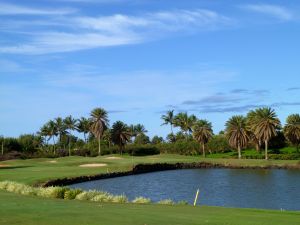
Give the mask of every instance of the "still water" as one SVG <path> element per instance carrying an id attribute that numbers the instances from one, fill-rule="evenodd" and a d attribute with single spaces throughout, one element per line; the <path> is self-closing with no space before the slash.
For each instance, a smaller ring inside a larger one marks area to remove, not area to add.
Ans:
<path id="1" fill-rule="evenodd" d="M 279 170 L 275 169 L 271 170 L 233 169 L 187 169 L 185 170 L 176 170 L 156 172 L 129 176 L 92 181 L 71 185 L 71 187 L 87 190 L 92 189 L 103 190 L 115 194 L 124 194 L 131 200 L 138 196 L 148 197 L 153 201 L 158 201 L 162 199 L 171 199 L 175 201 L 185 200 L 192 204 L 197 189 L 200 189 L 198 204 L 217 206 L 273 209 L 300 210 L 300 170 Z"/>

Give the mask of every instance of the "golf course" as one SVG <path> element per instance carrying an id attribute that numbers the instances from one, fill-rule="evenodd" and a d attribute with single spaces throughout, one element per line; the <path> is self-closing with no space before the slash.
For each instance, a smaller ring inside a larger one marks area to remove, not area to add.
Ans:
<path id="1" fill-rule="evenodd" d="M 299 223 L 300 211 L 250 209 L 216 207 L 201 205 L 201 195 L 197 206 L 187 205 L 162 205 L 153 203 L 145 204 L 123 203 L 108 203 L 85 201 L 44 198 L 36 196 L 27 196 L 0 190 L 0 214 L 1 212 L 0 224 L 65 224 L 121 224 L 170 224 L 174 225 L 178 224 L 235 224 L 239 225 L 250 224 L 269 224 L 276 225 L 295 224 Z M 116 172 L 129 171 L 136 165 L 141 164 L 166 163 L 181 163 L 204 162 L 226 166 L 257 167 L 266 167 L 270 166 L 287 167 L 285 166 L 299 168 L 299 161 L 295 160 L 277 160 L 227 159 L 215 159 L 176 155 L 160 155 L 138 157 L 114 155 L 110 155 L 98 157 L 78 157 L 76 156 L 50 159 L 46 158 L 2 161 L 0 169 L 0 181 L 7 180 L 34 186 L 50 180 L 61 178 L 68 178 Z M 245 190 L 245 193 L 251 190 Z"/>

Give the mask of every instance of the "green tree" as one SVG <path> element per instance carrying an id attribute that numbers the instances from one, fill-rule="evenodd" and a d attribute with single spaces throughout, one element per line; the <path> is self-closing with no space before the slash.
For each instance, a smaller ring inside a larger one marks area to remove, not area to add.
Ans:
<path id="1" fill-rule="evenodd" d="M 111 132 L 112 138 L 112 142 L 117 145 L 119 146 L 120 154 L 122 154 L 122 150 L 124 150 L 126 143 L 130 140 L 131 134 L 129 127 L 127 125 L 120 121 L 116 121 L 112 126 Z"/>
<path id="2" fill-rule="evenodd" d="M 104 132 L 107 128 L 109 123 L 107 111 L 102 108 L 96 108 L 94 109 L 93 109 L 90 115 L 91 117 L 91 131 L 95 137 L 96 138 L 98 139 L 98 154 L 100 157 L 101 153 L 101 139 Z"/>
<path id="3" fill-rule="evenodd" d="M 166 112 L 166 114 L 161 116 L 161 119 L 165 122 L 161 125 L 166 125 L 170 124 L 171 130 L 172 135 L 173 133 L 174 117 L 174 110 L 170 110 Z"/>
<path id="4" fill-rule="evenodd" d="M 67 129 L 63 119 L 60 117 L 58 117 L 54 119 L 54 121 L 58 137 L 59 142 L 61 145 L 61 143 L 63 144 L 63 148 L 65 149 L 65 145 L 66 143 L 63 139 L 67 134 Z"/>
<path id="5" fill-rule="evenodd" d="M 260 140 L 264 141 L 265 147 L 265 158 L 267 161 L 268 157 L 268 146 L 269 142 L 272 137 L 276 136 L 277 132 L 276 132 L 280 127 L 281 126 L 280 121 L 277 116 L 274 110 L 268 107 L 262 107 L 264 108 L 259 108 L 254 111 L 255 114 L 253 124 L 252 122 L 253 131 L 256 137 Z"/>
<path id="6" fill-rule="evenodd" d="M 77 130 L 77 124 L 78 120 L 74 118 L 71 115 L 67 117 L 63 120 L 66 130 L 67 130 L 69 135 L 68 136 L 68 148 L 69 156 L 71 156 L 71 141 L 72 131 Z"/>
<path id="7" fill-rule="evenodd" d="M 251 141 L 255 146 L 257 152 L 260 152 L 261 142 L 261 140 L 257 137 L 255 133 L 255 129 L 257 118 L 257 114 L 255 110 L 250 110 L 252 111 L 248 112 L 246 119 L 247 119 L 247 128 L 249 132 L 249 137 Z"/>
<path id="8" fill-rule="evenodd" d="M 55 138 L 58 134 L 58 129 L 56 123 L 52 120 L 50 120 L 46 125 L 47 129 L 46 127 L 46 131 L 48 132 L 49 141 L 52 137 L 53 143 L 53 153 L 56 154 L 56 147 L 55 147 L 56 145 Z"/>
<path id="9" fill-rule="evenodd" d="M 81 117 L 78 121 L 77 128 L 80 133 L 83 133 L 84 137 L 85 143 L 87 143 L 87 134 L 90 132 L 91 122 L 90 120 L 84 117 Z"/>
<path id="10" fill-rule="evenodd" d="M 194 139 L 202 145 L 202 152 L 204 158 L 206 154 L 205 150 L 205 146 L 212 137 L 213 133 L 212 126 L 212 124 L 206 120 L 199 120 L 194 124 L 193 129 L 193 135 Z"/>
<path id="11" fill-rule="evenodd" d="M 184 113 L 182 112 L 178 114 L 174 117 L 174 126 L 176 127 L 180 127 L 181 130 L 185 133 L 186 139 L 187 140 L 188 140 L 188 136 L 191 131 L 192 133 L 192 128 L 194 124 L 197 120 L 197 117 L 194 115 L 189 116 L 186 112 Z"/>
<path id="12" fill-rule="evenodd" d="M 163 137 L 160 137 L 156 135 L 152 138 L 151 143 L 155 145 L 156 144 L 160 144 L 164 142 Z"/>
<path id="13" fill-rule="evenodd" d="M 298 114 L 292 114 L 288 116 L 286 120 L 286 123 L 283 130 L 284 132 L 284 134 L 287 140 L 296 147 L 297 152 L 299 151 L 300 137 L 300 115 Z"/>
<path id="14" fill-rule="evenodd" d="M 150 138 L 146 135 L 143 133 L 140 134 L 135 138 L 134 143 L 137 144 L 141 145 L 145 144 L 149 144 L 150 142 Z"/>
<path id="15" fill-rule="evenodd" d="M 226 123 L 226 132 L 225 132 L 228 139 L 230 145 L 238 150 L 238 158 L 241 159 L 241 148 L 246 147 L 247 144 L 249 139 L 249 133 L 247 129 L 246 122 L 246 118 L 243 116 L 232 116 Z"/>

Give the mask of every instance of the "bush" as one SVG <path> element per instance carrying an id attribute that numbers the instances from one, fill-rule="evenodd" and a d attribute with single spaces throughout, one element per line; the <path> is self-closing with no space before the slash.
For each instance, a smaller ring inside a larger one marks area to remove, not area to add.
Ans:
<path id="1" fill-rule="evenodd" d="M 84 191 L 76 196 L 75 199 L 80 200 L 92 200 L 96 195 L 100 195 L 104 192 L 100 192 L 95 190 L 90 190 L 88 191 Z"/>
<path id="2" fill-rule="evenodd" d="M 166 205 L 174 205 L 175 203 L 170 199 L 164 199 L 166 200 L 161 200 L 157 203 L 159 204 Z"/>
<path id="3" fill-rule="evenodd" d="M 138 156 L 152 155 L 159 154 L 160 152 L 156 146 L 150 145 L 127 145 L 125 151 L 126 152 L 131 155 Z"/>
<path id="4" fill-rule="evenodd" d="M 211 138 L 207 144 L 207 146 L 209 151 L 217 153 L 221 153 L 230 152 L 232 148 L 230 146 L 227 139 L 224 134 L 218 134 L 220 135 L 215 135 Z"/>
<path id="5" fill-rule="evenodd" d="M 118 195 L 113 197 L 112 202 L 117 203 L 128 203 L 128 198 L 124 195 Z"/>
<path id="6" fill-rule="evenodd" d="M 137 197 L 131 202 L 135 203 L 144 204 L 151 203 L 151 199 L 142 197 Z"/>
<path id="7" fill-rule="evenodd" d="M 112 202 L 113 200 L 113 196 L 108 193 L 104 192 L 102 193 L 100 195 L 100 193 L 92 198 L 91 201 L 102 202 Z"/>
<path id="8" fill-rule="evenodd" d="M 51 198 L 57 198 L 64 199 L 65 192 L 71 189 L 64 187 L 48 187 L 46 188 L 38 188 L 37 195 L 42 197 Z"/>
<path id="9" fill-rule="evenodd" d="M 64 199 L 72 200 L 76 198 L 77 195 L 83 192 L 81 189 L 69 189 L 71 190 L 67 190 L 64 194 Z"/>
<path id="10" fill-rule="evenodd" d="M 188 205 L 188 202 L 186 201 L 180 201 L 176 203 L 179 205 Z"/>

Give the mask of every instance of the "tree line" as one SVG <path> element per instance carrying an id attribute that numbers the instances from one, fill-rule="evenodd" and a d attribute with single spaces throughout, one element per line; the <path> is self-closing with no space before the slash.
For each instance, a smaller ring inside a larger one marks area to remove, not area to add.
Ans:
<path id="1" fill-rule="evenodd" d="M 171 133 L 167 135 L 166 140 L 156 135 L 150 140 L 146 133 L 148 132 L 142 124 L 132 125 L 128 125 L 121 121 L 114 122 L 110 128 L 109 124 L 108 113 L 104 108 L 96 108 L 91 111 L 89 117 L 83 117 L 76 119 L 70 115 L 65 118 L 58 117 L 45 123 L 35 135 L 21 135 L 18 140 L 25 150 L 33 148 L 45 148 L 52 151 L 55 156 L 58 148 L 68 149 L 68 155 L 72 155 L 72 147 L 74 143 L 82 142 L 83 149 L 92 141 L 97 141 L 97 149 L 98 155 L 102 155 L 101 146 L 105 142 L 109 148 L 117 146 L 120 153 L 124 152 L 126 144 L 131 143 L 145 144 L 149 143 L 156 145 L 166 142 L 169 143 L 175 143 L 179 141 L 189 142 L 193 140 L 199 144 L 203 157 L 206 157 L 206 149 L 212 140 L 223 146 L 227 144 L 238 151 L 238 158 L 242 158 L 242 149 L 246 148 L 250 142 L 254 144 L 257 151 L 264 147 L 265 151 L 265 159 L 268 159 L 268 150 L 271 139 L 282 133 L 285 138 L 298 150 L 300 142 L 300 114 L 295 114 L 289 115 L 283 128 L 281 123 L 274 110 L 267 107 L 262 107 L 248 112 L 246 116 L 240 115 L 236 115 L 229 118 L 225 125 L 225 129 L 222 133 L 226 140 L 215 135 L 213 131 L 212 123 L 206 120 L 197 118 L 195 115 L 182 112 L 175 114 L 173 109 L 168 111 L 160 117 L 163 121 L 162 125 L 170 125 Z M 0 138 L 3 156 L 3 144 L 9 140 L 9 138 Z M 83 140 L 75 136 L 75 132 L 82 133 Z M 174 135 L 173 129 L 178 128 L 181 130 Z M 18 143 L 14 143 L 12 148 L 16 147 Z"/>

